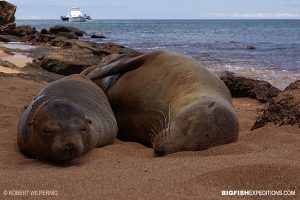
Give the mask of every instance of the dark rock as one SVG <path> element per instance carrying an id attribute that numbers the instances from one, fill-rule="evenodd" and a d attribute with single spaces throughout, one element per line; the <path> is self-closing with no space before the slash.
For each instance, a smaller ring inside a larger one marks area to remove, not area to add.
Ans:
<path id="1" fill-rule="evenodd" d="M 249 50 L 255 50 L 257 48 L 253 46 L 247 46 L 246 49 Z"/>
<path id="2" fill-rule="evenodd" d="M 64 37 L 60 36 L 52 40 L 51 43 L 52 46 L 61 47 L 67 49 L 82 50 L 87 49 L 93 52 L 94 55 L 97 55 L 102 57 L 105 56 L 112 54 L 112 53 L 119 54 L 135 53 L 137 52 L 133 50 L 122 46 L 111 43 L 101 44 L 97 44 L 92 42 L 74 39 L 68 39 Z"/>
<path id="3" fill-rule="evenodd" d="M 226 84 L 230 91 L 233 97 L 248 97 L 256 99 L 262 103 L 266 103 L 267 102 L 272 98 L 276 96 L 277 96 L 280 91 L 280 90 L 274 87 L 269 83 L 265 81 L 258 80 L 254 80 L 252 79 L 239 76 L 237 76 L 231 72 L 224 72 L 220 77 L 222 81 Z"/>
<path id="4" fill-rule="evenodd" d="M 62 75 L 68 75 L 80 73 L 83 69 L 89 66 L 98 64 L 100 63 L 102 58 L 98 56 L 93 55 L 92 51 L 88 50 L 80 50 L 80 51 L 72 49 L 56 49 L 45 54 L 44 57 L 39 61 L 35 63 L 47 71 Z"/>
<path id="5" fill-rule="evenodd" d="M 24 74 L 19 74 L 17 75 L 22 75 L 21 78 L 27 78 L 27 76 L 30 75 L 28 78 L 30 79 L 28 80 L 35 80 L 39 82 L 50 82 L 63 78 L 64 76 L 58 74 L 54 74 L 45 70 L 34 63 L 29 63 L 24 67 L 22 69 L 28 72 L 23 75 Z"/>
<path id="6" fill-rule="evenodd" d="M 132 49 L 128 48 L 127 48 L 123 46 L 112 43 L 104 43 L 106 44 L 102 44 L 97 48 L 104 50 L 109 51 L 116 54 L 123 54 L 136 53 L 138 52 Z"/>
<path id="7" fill-rule="evenodd" d="M 78 36 L 73 32 L 60 32 L 56 35 L 58 36 L 62 36 L 69 39 L 78 39 Z"/>
<path id="8" fill-rule="evenodd" d="M 87 67 L 94 65 L 102 64 L 104 59 L 111 55 L 117 55 L 127 53 L 136 53 L 136 51 L 117 45 L 111 43 L 107 44 L 98 44 L 86 41 L 75 39 L 70 39 L 60 36 L 54 38 L 50 41 L 52 46 L 59 47 L 59 48 L 45 53 L 35 64 L 36 65 L 50 72 L 56 73 L 62 75 L 69 75 L 79 73 Z"/>
<path id="9" fill-rule="evenodd" d="M 57 47 L 62 47 L 67 43 L 71 43 L 69 39 L 65 37 L 61 36 L 57 36 L 59 37 L 55 37 L 52 41 L 51 39 L 51 45 Z"/>
<path id="10" fill-rule="evenodd" d="M 106 55 L 110 55 L 108 54 L 114 53 L 108 49 L 102 48 L 102 45 L 98 45 L 98 44 L 86 41 L 78 40 L 74 41 L 75 48 L 76 47 L 82 49 L 88 49 L 92 51 L 93 53 L 93 54 L 101 56 Z"/>
<path id="11" fill-rule="evenodd" d="M 7 48 L 3 46 L 0 45 L 0 50 L 9 55 L 16 55 L 13 53 L 14 49 Z"/>
<path id="12" fill-rule="evenodd" d="M 2 26 L 0 26 L 0 34 L 5 34 L 5 32 L 11 30 L 11 29 L 15 29 L 16 28 L 16 24 L 14 23 L 10 23 Z"/>
<path id="13" fill-rule="evenodd" d="M 22 38 L 22 42 L 28 42 L 35 43 L 36 41 L 36 35 L 26 35 Z"/>
<path id="14" fill-rule="evenodd" d="M 33 35 L 27 35 L 23 37 L 22 42 L 29 42 L 36 45 L 41 44 L 41 43 L 44 44 L 50 43 L 52 40 L 56 38 L 56 36 L 44 34 L 37 33 Z"/>
<path id="15" fill-rule="evenodd" d="M 12 35 L 0 35 L 0 42 L 21 42 L 22 40 L 22 38 Z"/>
<path id="16" fill-rule="evenodd" d="M 7 30 L 4 32 L 5 34 L 14 35 L 20 37 L 27 35 L 35 34 L 37 32 L 35 28 L 27 25 L 21 25 L 23 26 L 19 26 L 13 29 Z"/>
<path id="17" fill-rule="evenodd" d="M 6 37 L 6 35 L 0 35 L 0 42 L 11 42 L 10 38 Z"/>
<path id="18" fill-rule="evenodd" d="M 9 3 L 5 1 L 0 1 L 0 26 L 2 26 L 10 23 L 14 23 L 15 19 L 16 6 Z"/>
<path id="19" fill-rule="evenodd" d="M 0 58 L 0 65 L 8 68 L 14 69 L 18 69 L 18 67 L 14 64 L 8 61 L 4 60 L 1 60 Z"/>
<path id="20" fill-rule="evenodd" d="M 81 30 L 74 27 L 68 26 L 64 26 L 59 25 L 55 26 L 49 29 L 49 33 L 52 34 L 57 34 L 61 32 L 74 32 L 77 36 L 82 37 L 84 33 L 85 34 L 86 34 L 85 32 Z"/>
<path id="21" fill-rule="evenodd" d="M 44 28 L 39 32 L 42 34 L 49 34 L 48 30 Z"/>
<path id="22" fill-rule="evenodd" d="M 36 36 L 36 42 L 39 43 L 50 43 L 53 39 L 57 38 L 55 36 L 44 34 L 39 34 L 37 35 Z"/>
<path id="23" fill-rule="evenodd" d="M 91 35 L 91 38 L 107 38 L 105 36 L 101 35 Z"/>
<path id="24" fill-rule="evenodd" d="M 296 124 L 300 127 L 300 80 L 298 80 L 287 87 L 284 91 L 280 93 L 275 97 L 267 104 L 263 110 L 263 114 L 257 118 L 256 122 L 255 123 L 251 129 L 252 130 L 259 128 L 260 128 L 271 122 L 278 125 L 296 125 Z"/>
<path id="25" fill-rule="evenodd" d="M 299 90 L 300 86 L 300 80 L 298 80 L 292 83 L 284 89 L 284 91 Z"/>

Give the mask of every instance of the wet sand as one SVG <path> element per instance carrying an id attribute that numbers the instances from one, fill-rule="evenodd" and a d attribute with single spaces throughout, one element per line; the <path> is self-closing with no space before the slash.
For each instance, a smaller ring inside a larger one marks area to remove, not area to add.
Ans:
<path id="1" fill-rule="evenodd" d="M 221 196 L 221 190 L 296 190 L 297 196 L 292 197 L 272 196 L 257 197 L 253 196 L 234 198 L 238 199 L 299 199 L 300 173 L 300 129 L 296 126 L 277 126 L 270 124 L 263 128 L 250 132 L 250 129 L 258 115 L 258 110 L 264 106 L 255 100 L 244 98 L 234 98 L 234 105 L 240 119 L 240 134 L 238 142 L 208 149 L 204 151 L 192 152 L 181 152 L 158 158 L 153 157 L 153 150 L 137 143 L 131 142 L 125 142 L 117 140 L 114 144 L 93 150 L 82 157 L 66 165 L 55 165 L 26 158 L 19 150 L 16 139 L 18 120 L 26 105 L 28 105 L 37 93 L 46 83 L 22 78 L 14 74 L 8 74 L 0 73 L 0 178 L 0 199 L 21 199 L 25 198 L 42 199 L 232 199 L 232 196 Z M 3 190 L 11 191 L 22 190 L 42 190 L 54 191 L 54 196 L 41 194 L 36 196 L 29 195 L 18 196 L 4 196 Z"/>

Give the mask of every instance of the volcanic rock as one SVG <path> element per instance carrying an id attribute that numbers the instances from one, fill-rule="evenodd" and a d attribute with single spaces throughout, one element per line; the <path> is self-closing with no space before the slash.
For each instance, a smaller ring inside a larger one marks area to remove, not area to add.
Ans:
<path id="1" fill-rule="evenodd" d="M 57 34 L 61 32 L 74 32 L 77 36 L 81 37 L 85 34 L 86 34 L 85 32 L 77 28 L 69 26 L 64 26 L 59 25 L 55 26 L 49 29 L 49 33 L 52 34 Z"/>
<path id="2" fill-rule="evenodd" d="M 251 130 L 257 129 L 262 127 L 271 122 L 278 125 L 298 125 L 300 129 L 300 80 L 298 80 L 287 87 L 284 91 L 280 93 L 269 102 L 265 107 L 261 116 L 258 117 L 256 121 Z M 299 128 L 299 132 L 300 134 L 300 130 Z"/>
<path id="3" fill-rule="evenodd" d="M 2 26 L 10 23 L 14 23 L 15 19 L 16 6 L 9 3 L 5 1 L 0 1 L 0 26 Z"/>
<path id="4" fill-rule="evenodd" d="M 229 72 L 225 72 L 221 75 L 220 79 L 226 84 L 230 91 L 233 97 L 247 97 L 256 99 L 262 103 L 266 103 L 267 102 L 272 98 L 276 96 L 277 96 L 280 91 L 280 90 L 276 88 L 269 83 L 265 81 L 251 79 L 245 77 L 237 76 L 233 73 Z"/>
<path id="5" fill-rule="evenodd" d="M 89 66 L 95 65 L 100 63 L 102 58 L 98 56 L 93 55 L 92 51 L 86 49 L 84 50 L 79 51 L 71 49 L 58 49 L 47 52 L 38 62 L 34 63 L 47 71 L 62 75 L 68 75 L 80 73 L 83 69 Z"/>

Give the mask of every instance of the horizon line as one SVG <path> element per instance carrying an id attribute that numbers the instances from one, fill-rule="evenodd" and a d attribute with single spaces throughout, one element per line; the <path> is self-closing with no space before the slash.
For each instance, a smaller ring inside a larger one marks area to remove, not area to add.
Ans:
<path id="1" fill-rule="evenodd" d="M 300 20 L 300 18 L 177 18 L 179 19 L 173 18 L 124 18 L 120 19 L 116 18 L 97 18 L 92 20 Z M 15 19 L 15 21 L 20 20 L 51 20 L 62 21 L 62 20 L 58 18 L 54 19 L 50 18 L 39 19 L 25 18 L 18 18 L 20 19 Z"/>

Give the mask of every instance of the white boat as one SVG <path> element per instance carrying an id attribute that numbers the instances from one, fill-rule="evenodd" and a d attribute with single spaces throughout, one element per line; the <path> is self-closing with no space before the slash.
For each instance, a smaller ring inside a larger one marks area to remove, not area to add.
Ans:
<path id="1" fill-rule="evenodd" d="M 71 7 L 69 12 L 68 15 L 64 16 L 61 16 L 61 18 L 63 21 L 78 22 L 85 22 L 85 21 L 90 19 L 91 21 L 91 18 L 90 17 L 86 15 L 81 12 L 79 7 Z M 88 17 L 90 18 L 87 18 Z"/>
<path id="2" fill-rule="evenodd" d="M 79 7 L 71 7 L 69 14 L 69 19 L 67 19 L 71 22 L 83 22 L 85 21 L 85 17 L 84 16 L 81 12 Z"/>

